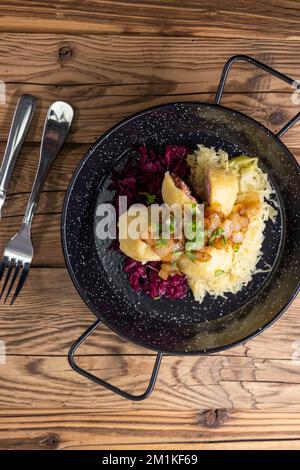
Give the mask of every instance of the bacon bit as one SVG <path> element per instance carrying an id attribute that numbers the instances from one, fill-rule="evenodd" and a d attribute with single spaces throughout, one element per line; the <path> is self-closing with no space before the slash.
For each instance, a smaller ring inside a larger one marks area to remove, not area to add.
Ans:
<path id="1" fill-rule="evenodd" d="M 194 253 L 195 255 L 195 259 L 200 262 L 205 262 L 209 261 L 212 257 L 207 248 L 208 247 L 204 247 L 204 248 Z"/>
<path id="2" fill-rule="evenodd" d="M 227 239 L 223 236 L 224 237 L 218 238 L 213 242 L 213 246 L 218 249 L 222 250 L 226 249 L 227 246 L 229 246 L 229 243 Z"/>
<path id="3" fill-rule="evenodd" d="M 169 276 L 173 276 L 177 274 L 178 275 L 182 275 L 182 274 L 177 267 L 174 267 L 174 264 L 164 263 L 162 263 L 160 270 L 158 273 L 159 277 L 165 280 L 167 280 Z"/>
<path id="4" fill-rule="evenodd" d="M 220 218 L 222 219 L 225 217 L 223 213 L 222 214 L 221 206 L 217 204 L 213 204 L 215 205 L 207 206 L 205 209 L 204 213 L 205 217 L 208 217 L 216 213 L 217 213 Z"/>

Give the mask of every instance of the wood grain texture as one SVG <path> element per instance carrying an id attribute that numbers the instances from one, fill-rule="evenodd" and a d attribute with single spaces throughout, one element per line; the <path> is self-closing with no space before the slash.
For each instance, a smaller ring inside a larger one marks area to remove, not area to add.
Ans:
<path id="1" fill-rule="evenodd" d="M 299 78 L 299 63 L 300 57 L 299 40 L 291 41 L 287 43 L 281 40 L 237 39 L 231 40 L 181 37 L 177 38 L 142 36 L 108 36 L 52 34 L 4 34 L 0 35 L 0 49 L 2 60 L 0 64 L 0 78 L 7 83 L 29 83 L 71 86 L 80 84 L 123 85 L 127 84 L 146 85 L 156 84 L 162 86 L 152 90 L 153 94 L 181 93 L 181 84 L 191 84 L 185 92 L 215 92 L 223 66 L 231 55 L 242 54 L 252 55 L 296 79 Z M 239 92 L 287 90 L 287 85 L 250 65 L 243 63 L 235 63 L 226 86 L 226 91 Z M 116 94 L 122 94 L 122 88 L 116 90 Z"/>
<path id="2" fill-rule="evenodd" d="M 43 85 L 20 85 L 12 84 L 7 86 L 7 103 L 0 107 L 0 123 L 1 131 L 0 140 L 6 141 L 13 112 L 19 95 L 23 93 L 31 93 L 39 98 L 39 108 L 28 134 L 27 141 L 32 142 L 40 142 L 44 121 L 49 104 L 56 99 L 68 100 L 72 104 L 75 110 L 75 115 L 73 127 L 67 141 L 71 143 L 94 143 L 99 136 L 123 119 L 146 108 L 165 103 L 185 101 L 213 102 L 214 94 L 208 93 L 185 93 L 186 88 L 182 84 L 182 94 L 168 94 L 162 85 L 160 88 L 152 84 L 147 86 L 125 85 L 121 87 L 105 87 L 98 85 L 81 85 L 69 87 L 59 86 L 55 87 Z M 223 105 L 251 116 L 276 133 L 285 123 L 299 111 L 300 105 L 292 104 L 291 93 L 245 93 L 225 94 L 222 101 Z M 298 133 L 299 129 L 296 124 L 284 137 L 284 142 L 291 147 L 298 147 L 299 143 Z"/>
<path id="3" fill-rule="evenodd" d="M 123 1 L 91 0 L 85 0 L 84 4 L 77 0 L 70 2 L 59 1 L 54 4 L 41 1 L 28 0 L 20 2 L 16 1 L 2 1 L 0 8 L 0 25 L 1 31 L 25 32 L 35 32 L 47 31 L 53 33 L 69 32 L 103 34 L 117 33 L 130 34 L 147 34 L 178 36 L 182 35 L 218 37 L 230 38 L 234 37 L 279 38 L 289 40 L 300 36 L 298 27 L 300 15 L 299 4 L 296 0 L 291 1 L 268 0 L 264 2 L 250 2 L 246 0 L 231 0 L 224 2 L 218 1 L 213 3 L 205 0 L 198 1 L 190 0 L 181 3 L 171 0 L 163 3 L 157 0 L 143 2 L 139 0 Z"/>
<path id="4" fill-rule="evenodd" d="M 5 305 L 0 305 L 0 323 L 1 339 L 5 341 L 7 355 L 14 355 L 65 356 L 72 341 L 76 339 L 93 321 L 94 317 L 76 292 L 65 268 L 37 268 L 31 270 L 30 281 L 24 287 L 22 294 L 12 309 Z M 259 360 L 283 361 L 287 369 L 287 376 L 293 356 L 296 367 L 298 363 L 297 354 L 300 350 L 299 346 L 300 316 L 300 298 L 298 298 L 280 320 L 262 334 L 245 344 L 223 352 L 222 356 L 235 356 L 252 361 Z M 82 345 L 78 351 L 79 356 L 90 355 L 129 355 L 140 354 L 153 356 L 152 352 L 136 346 L 122 339 L 104 326 L 97 329 L 86 343 Z M 283 380 L 289 382 L 283 369 Z M 237 366 L 234 373 L 240 373 Z M 186 358 L 182 358 L 183 364 Z M 293 381 L 299 381 L 295 377 Z"/>
<path id="5" fill-rule="evenodd" d="M 60 220 L 63 198 L 73 172 L 90 145 L 110 127 L 131 114 L 158 104 L 177 101 L 212 101 L 224 62 L 235 53 L 252 55 L 294 78 L 299 79 L 300 47 L 300 2 L 272 0 L 257 2 L 231 0 L 227 2 L 189 1 L 87 0 L 83 2 L 58 0 L 55 4 L 38 0 L 0 2 L 0 78 L 5 84 L 5 102 L 0 104 L 0 154 L 3 154 L 11 118 L 18 96 L 22 93 L 32 93 L 39 98 L 36 115 L 15 169 L 1 220 L 0 251 L 19 226 L 36 171 L 43 122 L 49 102 L 59 99 L 69 100 L 75 109 L 76 117 L 68 142 L 55 162 L 44 187 L 33 224 L 34 264 L 24 289 L 13 309 L 0 303 L 0 341 L 5 341 L 6 363 L 0 358 L 0 449 L 262 449 L 300 449 L 299 379 L 300 355 L 300 297 L 296 300 L 282 318 L 269 329 L 251 341 L 222 353 L 203 357 L 164 357 L 154 394 L 144 403 L 130 403 L 78 376 L 68 365 L 66 355 L 71 343 L 95 318 L 78 296 L 65 268 L 60 244 Z M 230 74 L 222 103 L 252 116 L 275 132 L 299 110 L 300 105 L 292 104 L 292 88 L 245 64 L 236 64 Z M 83 366 L 118 385 L 133 391 L 143 391 L 153 365 L 154 353 L 138 347 L 116 335 L 106 327 L 98 329 L 78 351 L 77 360 Z M 299 126 L 289 131 L 283 139 L 300 162 Z"/>
<path id="6" fill-rule="evenodd" d="M 61 217 L 60 213 L 45 214 L 36 214 L 33 222 L 31 231 L 34 247 L 34 260 L 32 264 L 34 266 L 63 266 L 64 264 L 62 253 L 60 231 L 60 225 Z M 23 213 L 18 216 L 6 217 L 1 222 L 0 245 L 3 251 L 9 239 L 18 231 L 23 219 Z M 49 201 L 49 195 L 56 201 L 61 201 L 61 193 L 56 192 L 54 193 L 45 193 L 41 199 L 47 206 Z M 26 203 L 24 198 L 22 199 L 24 207 Z"/>
<path id="7" fill-rule="evenodd" d="M 84 409 L 47 409 L 33 410 L 8 408 L 0 413 L 0 449 L 38 449 L 42 450 L 103 449 L 190 449 L 242 449 L 265 448 L 274 449 L 278 446 L 283 449 L 299 449 L 300 432 L 300 419 L 299 412 L 280 412 L 268 411 L 192 410 L 148 410 L 142 405 L 138 410 L 127 410 L 125 415 L 122 411 L 107 408 L 106 410 Z"/>
<path id="8" fill-rule="evenodd" d="M 226 356 L 182 357 L 166 356 L 163 361 L 154 393 L 142 407 L 155 410 L 206 409 L 272 409 L 299 410 L 299 402 L 298 398 L 300 390 L 299 371 L 299 362 L 277 360 L 259 359 Z M 113 406 L 115 410 L 141 409 L 141 404 L 133 404 L 78 375 L 71 369 L 65 356 L 9 356 L 0 369 L 0 406 L 3 410 L 8 407 L 21 408 L 69 408 L 76 407 L 100 409 Z M 90 355 L 78 357 L 77 362 L 82 367 L 118 386 L 134 393 L 142 393 L 146 388 L 153 365 L 154 357 L 150 355 L 123 355 L 116 357 L 110 356 L 103 357 Z"/>
<path id="9" fill-rule="evenodd" d="M 9 216 L 14 214 L 18 214 L 21 209 L 14 205 L 13 199 L 16 197 L 20 200 L 22 196 L 25 198 L 31 190 L 38 163 L 40 148 L 39 143 L 29 144 L 25 143 L 21 150 L 10 182 L 8 196 L 11 200 L 10 204 L 7 202 L 3 208 L 3 216 Z M 90 144 L 75 145 L 73 144 L 66 144 L 56 158 L 43 186 L 43 191 L 48 192 L 61 191 L 64 193 L 78 164 L 90 147 Z M 0 141 L 0 155 L 3 155 L 6 143 Z M 47 213 L 53 211 L 51 204 L 47 209 Z M 300 158 L 300 151 L 295 154 Z"/>

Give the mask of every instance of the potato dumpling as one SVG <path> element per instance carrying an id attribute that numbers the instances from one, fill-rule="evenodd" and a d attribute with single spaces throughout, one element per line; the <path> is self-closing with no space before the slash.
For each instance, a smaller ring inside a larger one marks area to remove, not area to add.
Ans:
<path id="1" fill-rule="evenodd" d="M 231 246 L 226 250 L 219 250 L 213 247 L 209 247 L 209 253 L 211 257 L 208 261 L 203 262 L 203 261 L 194 260 L 187 256 L 188 255 L 183 255 L 178 261 L 178 265 L 181 271 L 189 277 L 209 281 L 214 279 L 226 273 L 231 267 L 233 259 L 233 254 Z"/>
<path id="2" fill-rule="evenodd" d="M 162 185 L 162 196 L 164 203 L 170 206 L 177 204 L 181 205 L 195 203 L 198 201 L 192 196 L 190 188 L 185 184 L 181 178 L 174 174 L 170 174 L 170 173 L 166 171 Z"/>
<path id="3" fill-rule="evenodd" d="M 137 261 L 144 263 L 152 261 L 160 261 L 161 258 L 158 256 L 148 243 L 140 239 L 133 239 L 128 237 L 123 239 L 119 237 L 120 247 L 121 251 L 126 255 L 132 258 Z M 119 217 L 119 222 L 118 224 L 119 228 L 119 232 L 124 231 L 122 232 L 127 233 L 127 229 L 129 225 L 132 221 L 138 217 L 139 215 L 131 216 L 126 212 Z"/>
<path id="4" fill-rule="evenodd" d="M 211 167 L 208 170 L 206 178 L 206 187 L 207 201 L 211 207 L 215 207 L 219 210 L 226 216 L 230 214 L 234 205 L 237 196 L 238 190 L 238 180 L 236 176 L 230 173 L 228 173 L 223 169 Z"/>

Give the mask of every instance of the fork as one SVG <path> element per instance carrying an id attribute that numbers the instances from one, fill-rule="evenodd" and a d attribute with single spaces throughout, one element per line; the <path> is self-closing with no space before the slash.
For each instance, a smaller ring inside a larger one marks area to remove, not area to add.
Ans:
<path id="1" fill-rule="evenodd" d="M 31 224 L 41 190 L 47 175 L 69 132 L 74 114 L 73 109 L 68 103 L 61 101 L 56 101 L 49 107 L 45 121 L 41 143 L 39 163 L 31 193 L 26 208 L 23 220 L 20 229 L 8 243 L 4 251 L 3 257 L 0 263 L 0 283 L 6 268 L 7 270 L 6 275 L 0 295 L 1 300 L 11 277 L 11 280 L 5 298 L 4 303 L 7 301 L 15 282 L 19 275 L 17 286 L 11 300 L 10 305 L 14 303 L 20 292 L 28 276 L 33 256 L 33 247 L 31 239 Z"/>

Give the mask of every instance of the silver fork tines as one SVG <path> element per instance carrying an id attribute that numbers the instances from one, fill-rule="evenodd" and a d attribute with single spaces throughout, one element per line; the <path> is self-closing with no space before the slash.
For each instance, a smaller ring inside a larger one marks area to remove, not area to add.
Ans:
<path id="1" fill-rule="evenodd" d="M 0 293 L 0 300 L 5 293 L 4 304 L 8 299 L 16 281 L 18 279 L 17 285 L 14 293 L 11 299 L 10 306 L 14 303 L 20 292 L 28 276 L 33 256 L 33 246 L 31 240 L 31 224 L 39 195 L 46 177 L 53 162 L 62 146 L 69 131 L 73 117 L 73 109 L 69 104 L 61 101 L 56 101 L 49 108 L 45 122 L 41 145 L 39 164 L 31 193 L 29 198 L 20 230 L 8 243 L 4 251 L 3 257 L 0 263 L 0 284 L 6 270 L 6 274 Z"/>
<path id="2" fill-rule="evenodd" d="M 8 285 L 9 285 L 4 301 L 6 303 L 20 271 L 21 271 L 16 289 L 10 303 L 12 305 L 16 299 L 22 288 L 28 275 L 33 255 L 33 248 L 30 235 L 30 228 L 27 223 L 23 223 L 19 231 L 8 243 L 5 249 L 2 261 L 0 265 L 0 283 L 6 268 L 7 270 L 0 294 L 0 299 L 2 298 Z M 11 278 L 10 285 L 9 282 L 10 278 Z"/>
<path id="3" fill-rule="evenodd" d="M 14 268 L 14 272 L 8 289 L 4 301 L 5 304 L 10 294 L 15 282 L 17 278 L 21 267 L 24 267 L 19 278 L 16 290 L 11 300 L 10 305 L 12 305 L 16 299 L 24 284 L 30 269 L 30 264 L 26 262 L 23 266 L 19 260 L 16 264 L 16 259 L 12 259 L 9 263 L 9 261 L 6 262 L 9 264 L 7 272 L 1 291 L 0 296 L 0 300 L 3 295 L 13 270 Z"/>

